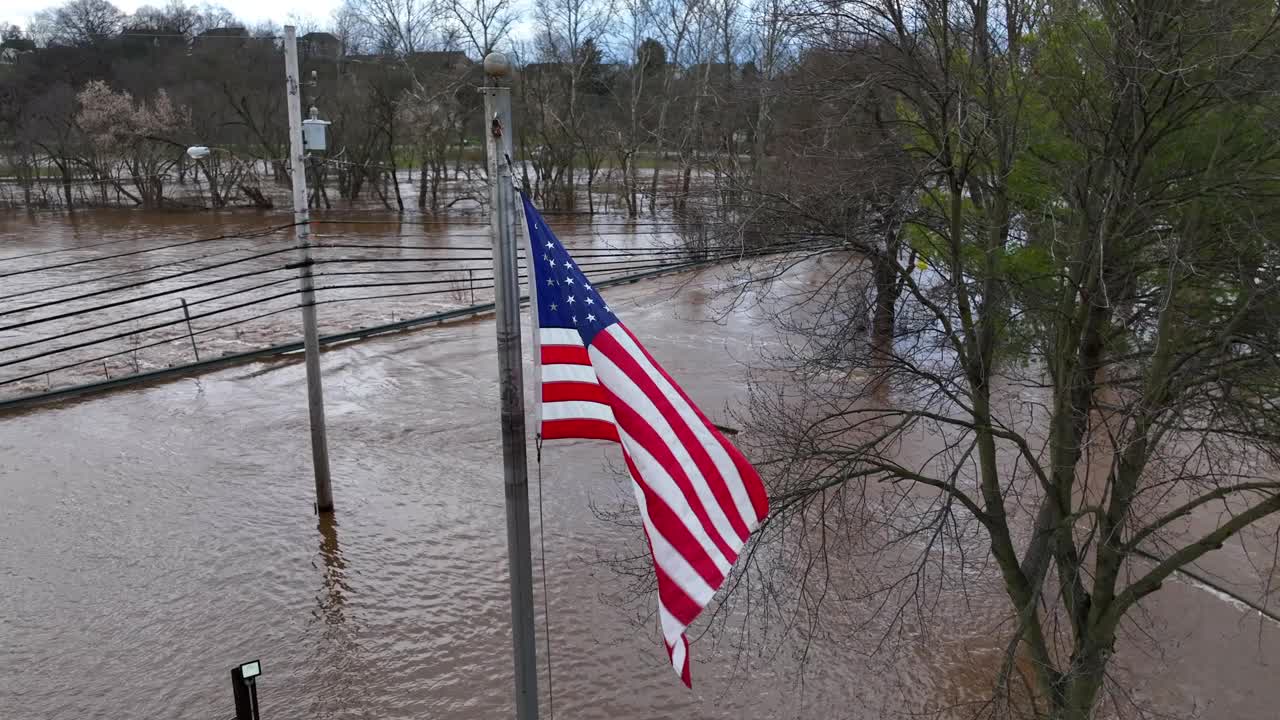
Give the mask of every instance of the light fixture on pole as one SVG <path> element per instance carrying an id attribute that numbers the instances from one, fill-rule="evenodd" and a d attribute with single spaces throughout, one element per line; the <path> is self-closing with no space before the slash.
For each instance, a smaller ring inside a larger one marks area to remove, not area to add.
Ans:
<path id="1" fill-rule="evenodd" d="M 261 664 L 259 659 L 234 667 L 231 671 L 236 712 L 236 720 L 259 720 L 259 714 L 256 685 L 256 678 L 261 675 Z"/>

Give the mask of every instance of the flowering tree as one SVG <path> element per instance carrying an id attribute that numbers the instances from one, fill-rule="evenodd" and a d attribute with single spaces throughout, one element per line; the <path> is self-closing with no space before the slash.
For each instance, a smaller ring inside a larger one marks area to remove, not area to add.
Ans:
<path id="1" fill-rule="evenodd" d="M 75 120 L 85 139 L 85 150 L 82 161 L 94 173 L 105 196 L 108 184 L 138 204 L 156 208 L 163 203 L 164 181 L 169 171 L 178 160 L 181 144 L 174 139 L 190 124 L 189 111 L 171 101 L 162 89 L 150 103 L 137 102 L 129 92 L 115 91 L 104 81 L 92 81 L 78 95 L 80 109 Z M 133 192 L 124 186 L 126 180 L 133 186 Z"/>

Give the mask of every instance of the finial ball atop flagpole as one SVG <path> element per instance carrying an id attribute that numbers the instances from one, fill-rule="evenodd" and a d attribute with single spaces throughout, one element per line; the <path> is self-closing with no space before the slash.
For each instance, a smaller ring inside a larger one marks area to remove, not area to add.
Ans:
<path id="1" fill-rule="evenodd" d="M 483 64 L 483 68 L 486 75 L 492 78 L 499 79 L 504 78 L 509 76 L 511 72 L 511 65 L 506 55 L 499 52 L 490 52 L 484 57 Z"/>

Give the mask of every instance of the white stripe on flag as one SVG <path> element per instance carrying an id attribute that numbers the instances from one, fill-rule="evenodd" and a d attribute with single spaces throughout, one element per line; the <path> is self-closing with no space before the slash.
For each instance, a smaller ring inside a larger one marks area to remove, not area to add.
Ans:
<path id="1" fill-rule="evenodd" d="M 593 343 L 588 352 L 599 381 L 622 401 L 634 410 L 654 431 L 659 437 L 660 442 L 668 448 L 689 479 L 695 494 L 703 506 L 712 524 L 725 544 L 736 551 L 743 543 L 729 522 L 725 510 L 715 498 L 708 483 L 667 420 L 644 392 Z"/>
<path id="2" fill-rule="evenodd" d="M 657 460 L 641 445 L 619 427 L 619 436 L 641 476 L 650 489 L 668 505 L 679 520 L 690 532 L 721 573 L 727 576 L 732 565 L 718 549 L 693 511 L 679 487 Z"/>
<path id="3" fill-rule="evenodd" d="M 602 403 L 587 401 L 558 401 L 543 403 L 543 420 L 582 419 L 596 419 L 613 423 L 615 419 L 611 407 Z"/>
<path id="4" fill-rule="evenodd" d="M 636 361 L 656 386 L 667 398 L 707 452 L 719 472 L 732 496 L 737 510 L 743 523 L 751 532 L 759 525 L 755 510 L 736 466 L 720 444 L 686 401 L 648 359 L 633 338 L 617 323 L 603 330 L 619 342 Z"/>
<path id="5" fill-rule="evenodd" d="M 647 531 L 655 563 L 699 608 L 705 607 L 714 596 L 714 589 L 710 587 L 658 530 L 652 522 L 642 488 L 633 480 L 633 488 L 643 523 Z"/>
<path id="6" fill-rule="evenodd" d="M 598 384 L 597 376 L 592 367 L 584 365 L 568 364 L 549 364 L 543 366 L 542 379 L 543 383 L 560 382 L 581 382 Z"/>
<path id="7" fill-rule="evenodd" d="M 582 347 L 585 346 L 580 335 L 576 330 L 561 328 L 541 328 L 540 333 L 540 337 L 542 345 L 566 345 Z"/>
<path id="8" fill-rule="evenodd" d="M 542 396 L 540 365 L 541 367 L 541 326 L 538 310 L 539 275 L 536 270 L 535 253 L 531 234 L 526 223 L 515 223 L 520 227 L 523 237 L 523 243 L 526 265 L 529 269 L 526 278 L 527 293 L 531 301 L 529 305 L 530 318 L 532 357 L 534 371 L 533 378 L 533 412 L 535 437 L 541 438 L 542 420 L 541 400 Z"/>
<path id="9" fill-rule="evenodd" d="M 674 646 L 681 645 L 680 639 L 684 632 L 686 627 L 668 611 L 664 604 L 659 599 L 659 612 L 660 626 L 664 637 L 667 643 Z"/>
<path id="10" fill-rule="evenodd" d="M 676 638 L 672 647 L 671 660 L 672 665 L 677 675 L 683 675 L 686 655 L 685 641 L 683 636 Z"/>

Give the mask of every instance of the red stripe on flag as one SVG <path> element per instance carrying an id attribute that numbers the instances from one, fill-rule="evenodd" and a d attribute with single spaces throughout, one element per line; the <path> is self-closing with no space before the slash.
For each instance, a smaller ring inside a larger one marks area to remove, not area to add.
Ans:
<path id="1" fill-rule="evenodd" d="M 749 532 L 739 513 L 731 492 L 705 447 L 667 396 L 653 381 L 632 355 L 609 332 L 601 332 L 593 340 L 593 345 L 623 371 L 655 406 L 671 427 L 701 474 L 739 539 L 745 542 Z M 696 406 L 685 397 L 686 402 L 713 437 L 718 434 L 697 411 Z M 662 373 L 660 366 L 649 357 L 649 362 Z M 667 376 L 667 381 L 674 387 L 679 387 Z M 725 553 L 732 562 L 734 553 Z M 643 347 L 637 342 L 637 346 L 644 352 Z"/>
<path id="2" fill-rule="evenodd" d="M 758 473 L 737 447 L 732 444 L 720 433 L 716 432 L 716 436 L 721 445 L 732 460 L 742 479 L 758 521 L 762 521 L 769 512 L 769 505 L 768 494 Z"/>
<path id="3" fill-rule="evenodd" d="M 684 654 L 682 666 L 678 672 L 682 681 L 687 687 L 691 689 L 691 677 L 689 651 L 687 638 L 682 634 L 678 642 L 684 647 Z M 666 642 L 664 637 L 664 643 L 670 660 L 674 665 L 674 650 L 675 646 Z"/>
<path id="4" fill-rule="evenodd" d="M 587 349 L 581 346 L 557 345 L 542 345 L 541 350 L 541 361 L 543 365 L 561 364 L 590 365 L 590 361 Z"/>
<path id="5" fill-rule="evenodd" d="M 674 510 L 658 495 L 654 492 L 638 471 L 630 454 L 624 451 L 624 458 L 628 466 L 632 478 L 643 492 L 650 520 L 666 540 L 711 588 L 718 588 L 725 578 L 716 565 Z"/>
<path id="6" fill-rule="evenodd" d="M 594 439 L 619 441 L 617 429 L 613 423 L 604 420 L 575 418 L 571 419 L 543 420 L 541 433 L 544 440 L 557 439 Z"/>
<path id="7" fill-rule="evenodd" d="M 686 627 L 691 624 L 700 612 L 702 608 L 681 589 L 665 572 L 655 561 L 655 570 L 657 577 L 658 592 L 660 601 L 677 621 Z"/>
<path id="8" fill-rule="evenodd" d="M 593 383 L 566 381 L 547 382 L 542 384 L 542 399 L 543 403 L 570 401 L 587 401 L 608 404 L 609 400 L 607 395 L 599 384 Z"/>
<path id="9" fill-rule="evenodd" d="M 610 405 L 619 426 L 642 446 L 661 466 L 677 485 L 693 513 L 721 554 L 732 564 L 736 554 L 720 535 L 693 487 L 692 482 L 668 446 L 653 428 L 627 403 L 609 389 L 605 388 L 610 397 Z M 633 469 L 632 477 L 640 477 Z"/>
<path id="10" fill-rule="evenodd" d="M 653 357 L 627 326 L 618 321 L 617 326 L 628 335 L 648 360 L 689 405 L 729 455 L 739 472 L 758 519 L 762 520 L 768 512 L 769 507 L 767 493 L 759 474 L 741 452 L 716 429 L 705 416 L 697 405 L 693 403 L 685 392 Z"/>
<path id="11" fill-rule="evenodd" d="M 646 528 L 646 537 L 657 576 L 657 581 L 660 601 L 677 620 L 687 627 L 703 609 L 682 590 L 666 573 L 659 564 Z M 671 546 L 676 547 L 671 537 L 654 517 L 654 506 L 649 503 L 654 494 L 645 491 L 646 506 L 649 511 L 650 520 Z M 624 448 L 623 455 L 634 482 L 641 477 L 630 455 Z M 689 556 L 681 551 L 682 556 L 689 561 Z M 712 587 L 718 587 L 719 583 L 714 583 Z M 683 524 L 675 523 L 683 529 Z M 665 508 L 665 503 L 658 502 Z"/>
<path id="12" fill-rule="evenodd" d="M 673 509 L 645 483 L 639 483 L 645 497 L 651 520 L 667 541 L 710 587 L 717 588 L 723 582 L 724 577 L 693 534 L 680 519 Z"/>

